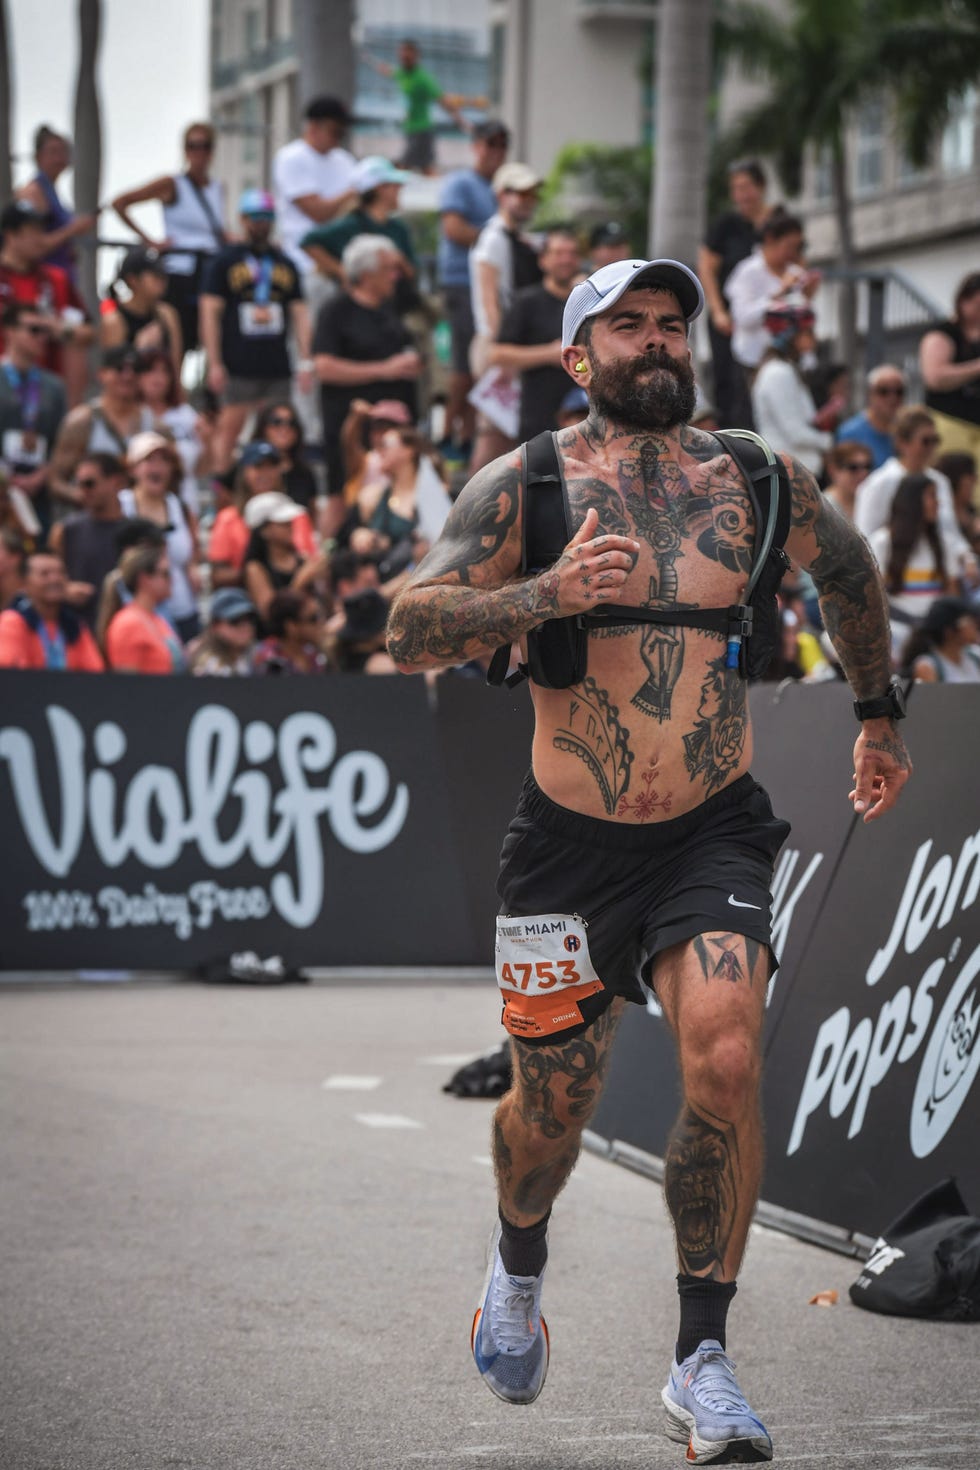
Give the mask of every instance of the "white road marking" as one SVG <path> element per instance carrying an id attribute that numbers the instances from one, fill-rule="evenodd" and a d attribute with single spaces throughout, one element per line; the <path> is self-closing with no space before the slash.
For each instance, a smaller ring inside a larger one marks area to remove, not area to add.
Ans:
<path id="1" fill-rule="evenodd" d="M 401 1129 L 422 1129 L 424 1125 L 417 1121 L 404 1115 L 376 1113 L 360 1113 L 355 1115 L 356 1121 L 366 1126 L 376 1128 Z"/>
<path id="2" fill-rule="evenodd" d="M 476 1059 L 480 1054 L 474 1050 L 466 1053 L 450 1054 L 438 1054 L 420 1057 L 416 1058 L 416 1063 L 420 1065 L 446 1067 L 459 1067 Z"/>
<path id="3" fill-rule="evenodd" d="M 381 1083 L 383 1079 L 377 1076 L 334 1074 L 326 1078 L 322 1084 L 322 1088 L 326 1090 L 364 1091 L 376 1089 Z"/>

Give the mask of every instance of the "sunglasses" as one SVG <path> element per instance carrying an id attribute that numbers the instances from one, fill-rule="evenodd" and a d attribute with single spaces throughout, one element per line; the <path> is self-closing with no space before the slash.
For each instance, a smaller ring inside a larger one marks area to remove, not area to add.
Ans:
<path id="1" fill-rule="evenodd" d="M 211 140 L 205 139 L 191 139 L 186 144 L 187 151 L 213 151 L 214 144 Z"/>
<path id="2" fill-rule="evenodd" d="M 99 480 L 94 478 L 75 479 L 75 487 L 81 490 L 93 489 L 98 488 Z"/>
<path id="3" fill-rule="evenodd" d="M 288 416 L 272 416 L 267 421 L 268 426 L 287 427 L 295 429 L 299 427 L 297 421 Z"/>
<path id="4" fill-rule="evenodd" d="M 896 385 L 892 386 L 877 386 L 873 391 L 880 396 L 891 396 L 904 397 L 905 393 L 904 387 Z"/>
<path id="5" fill-rule="evenodd" d="M 848 471 L 855 473 L 862 472 L 870 472 L 872 468 L 871 461 L 862 461 L 858 462 L 849 462 L 844 464 L 843 468 Z"/>

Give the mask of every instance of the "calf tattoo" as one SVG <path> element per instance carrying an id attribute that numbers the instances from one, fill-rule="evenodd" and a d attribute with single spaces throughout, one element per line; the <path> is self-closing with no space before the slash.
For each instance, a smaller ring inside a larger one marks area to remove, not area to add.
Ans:
<path id="1" fill-rule="evenodd" d="M 736 1177 L 738 1165 L 735 1126 L 717 1117 L 710 1122 L 689 1106 L 681 1112 L 667 1148 L 664 1183 L 667 1205 L 674 1222 L 678 1252 L 684 1272 L 688 1274 L 706 1273 L 717 1280 L 723 1272 L 724 1260 L 738 1206 Z"/>
<path id="2" fill-rule="evenodd" d="M 547 1211 L 572 1169 L 578 1155 L 580 1126 L 584 1126 L 599 1100 L 606 1072 L 615 1022 L 611 1009 L 599 1016 L 588 1032 L 553 1046 L 530 1046 L 517 1039 L 512 1040 L 518 1113 L 525 1127 L 537 1129 L 556 1146 L 551 1156 L 516 1178 L 513 1158 L 499 1128 L 495 1131 L 495 1157 L 498 1177 L 521 1213 L 539 1217 Z M 572 1128 L 558 1115 L 560 1109 L 574 1122 Z M 559 1109 L 559 1094 L 563 1092 L 566 1100 Z"/>

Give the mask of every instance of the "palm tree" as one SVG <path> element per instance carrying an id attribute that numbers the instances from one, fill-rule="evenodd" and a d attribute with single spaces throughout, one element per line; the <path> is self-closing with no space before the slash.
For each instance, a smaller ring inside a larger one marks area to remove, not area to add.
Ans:
<path id="1" fill-rule="evenodd" d="M 13 192 L 11 158 L 11 100 L 9 42 L 9 31 L 7 20 L 6 0 L 0 0 L 0 200 L 7 201 Z"/>
<path id="2" fill-rule="evenodd" d="M 79 57 L 74 112 L 74 193 L 76 210 L 80 213 L 94 213 L 98 210 L 100 186 L 102 145 L 100 106 L 96 75 L 101 27 L 101 0 L 78 0 Z M 94 249 L 85 249 L 81 254 L 79 276 L 82 294 L 91 311 L 97 308 L 97 284 L 96 255 Z"/>
<path id="3" fill-rule="evenodd" d="M 722 53 L 735 59 L 748 77 L 766 81 L 765 98 L 738 119 L 724 141 L 728 157 L 757 152 L 771 157 L 788 195 L 800 193 L 806 149 L 823 149 L 830 161 L 838 238 L 838 261 L 845 275 L 840 297 L 840 340 L 843 359 L 854 364 L 856 289 L 845 273 L 854 269 L 855 257 L 846 134 L 847 124 L 860 104 L 876 94 L 892 98 L 897 104 L 900 131 L 914 160 L 923 161 L 957 99 L 980 74 L 980 0 L 787 0 L 781 16 L 757 0 L 722 0 L 718 39 Z"/>
<path id="4" fill-rule="evenodd" d="M 707 188 L 709 96 L 712 88 L 711 61 L 713 0 L 659 0 L 656 45 L 656 143 L 650 235 L 650 255 L 678 259 L 693 265 L 704 230 Z"/>

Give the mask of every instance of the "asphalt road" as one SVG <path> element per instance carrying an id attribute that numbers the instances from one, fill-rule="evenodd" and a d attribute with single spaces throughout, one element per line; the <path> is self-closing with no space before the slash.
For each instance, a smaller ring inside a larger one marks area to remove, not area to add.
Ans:
<path id="1" fill-rule="evenodd" d="M 610 1470 L 683 1466 L 685 1452 L 662 1436 L 660 1398 L 676 1323 L 671 1238 L 658 1186 L 594 1155 L 585 1155 L 555 1213 L 545 1305 L 553 1339 L 549 1383 L 533 1407 L 504 1406 L 481 1385 L 468 1354 L 468 1333 L 494 1212 L 488 1153 L 490 1103 L 450 1099 L 439 1089 L 458 1060 L 491 1045 L 498 1034 L 492 989 L 474 983 L 326 984 L 277 990 L 203 988 L 194 984 L 10 989 L 0 992 L 0 1230 L 2 1234 L 2 1450 L 3 1470 L 403 1470 Z M 730 1322 L 729 1347 L 749 1397 L 772 1431 L 778 1464 L 817 1470 L 980 1470 L 980 1327 L 927 1324 L 867 1315 L 845 1300 L 855 1262 L 756 1227 Z M 830 1310 L 808 1306 L 809 1297 L 835 1287 L 842 1301 Z"/>

